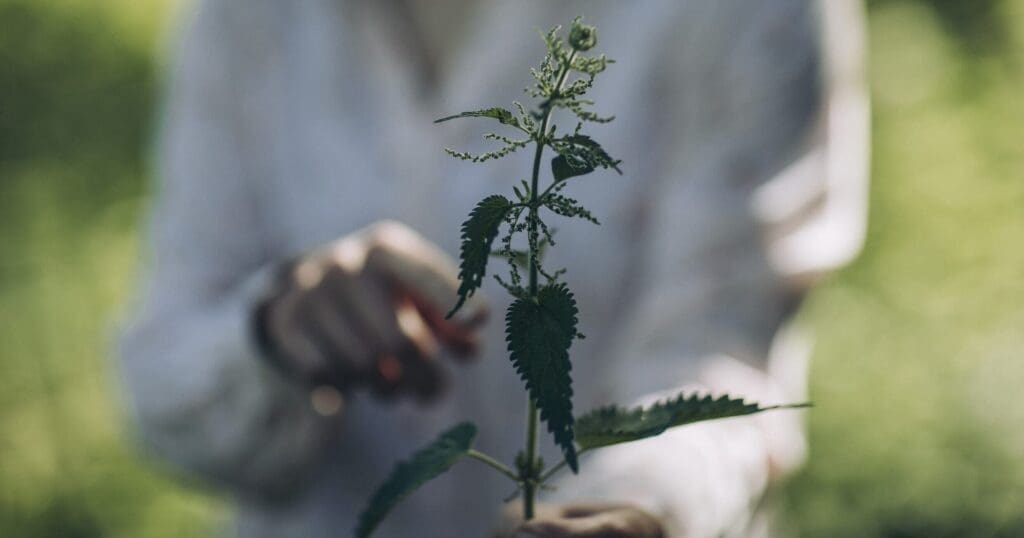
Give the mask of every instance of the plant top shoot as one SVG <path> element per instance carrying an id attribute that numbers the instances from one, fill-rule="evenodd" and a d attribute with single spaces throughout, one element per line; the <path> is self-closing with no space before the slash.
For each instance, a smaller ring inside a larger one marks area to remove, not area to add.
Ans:
<path id="1" fill-rule="evenodd" d="M 525 444 L 510 467 L 472 448 L 478 426 L 467 422 L 456 425 L 396 467 L 372 497 L 359 520 L 355 535 L 367 538 L 398 502 L 466 457 L 475 459 L 511 479 L 521 493 L 524 519 L 533 518 L 537 490 L 565 467 L 579 473 L 579 456 L 590 450 L 657 436 L 667 429 L 706 420 L 739 416 L 787 406 L 764 407 L 738 398 L 681 394 L 645 408 L 602 407 L 578 416 L 574 414 L 570 351 L 572 343 L 579 337 L 576 299 L 564 279 L 565 269 L 551 270 L 543 265 L 543 252 L 556 246 L 553 230 L 544 218 L 551 214 L 599 224 L 598 219 L 578 201 L 565 194 L 575 179 L 605 168 L 622 174 L 621 163 L 582 130 L 587 123 L 610 123 L 614 118 L 593 112 L 594 102 L 585 97 L 597 78 L 613 61 L 603 54 L 587 55 L 597 45 L 597 31 L 577 17 L 571 24 L 566 42 L 559 34 L 560 26 L 541 34 L 548 50 L 538 68 L 530 69 L 534 83 L 524 91 L 538 102 L 530 109 L 515 101 L 510 109 L 495 107 L 464 112 L 439 119 L 435 123 L 464 118 L 481 118 L 497 121 L 509 134 L 491 132 L 482 136 L 499 144 L 496 150 L 477 155 L 448 148 L 444 150 L 454 158 L 482 164 L 532 146 L 534 154 L 529 180 L 512 185 L 510 195 L 493 194 L 480 201 L 461 226 L 460 285 L 450 317 L 482 286 L 491 257 L 507 261 L 508 275 L 493 277 L 514 298 L 505 315 L 507 347 L 511 364 L 521 378 L 527 395 L 527 428 Z M 547 469 L 538 454 L 538 428 L 541 421 L 561 451 L 562 461 Z M 572 115 L 575 125 L 570 131 L 559 131 L 551 117 L 557 109 Z M 546 148 L 552 151 L 548 183 L 541 185 L 541 171 Z M 524 249 L 514 248 L 516 238 L 524 236 Z"/>

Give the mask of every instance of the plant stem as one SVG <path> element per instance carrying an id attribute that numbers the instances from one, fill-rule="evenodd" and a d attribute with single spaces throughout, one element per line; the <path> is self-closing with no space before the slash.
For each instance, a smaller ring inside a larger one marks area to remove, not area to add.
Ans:
<path id="1" fill-rule="evenodd" d="M 536 404 L 528 395 L 527 430 L 526 461 L 526 468 L 528 473 L 532 473 L 536 461 L 538 414 Z M 524 520 L 531 520 L 534 516 L 535 496 L 537 484 L 533 480 L 532 476 L 528 477 L 524 477 L 522 484 L 523 490 L 523 514 Z"/>
<path id="2" fill-rule="evenodd" d="M 528 394 L 527 419 L 527 436 L 525 453 L 526 465 L 526 476 L 521 477 L 523 485 L 523 518 L 528 521 L 534 517 L 535 494 L 539 482 L 534 474 L 539 474 L 536 464 L 537 460 L 537 433 L 539 418 L 536 403 Z M 532 168 L 530 200 L 530 216 L 528 227 L 529 245 L 536 245 L 538 241 L 537 219 L 538 207 L 538 191 L 541 159 L 548 134 L 548 124 L 554 107 L 549 104 L 546 108 L 539 128 L 536 134 L 536 149 Z M 528 248 L 529 270 L 529 295 L 536 302 L 538 295 L 539 260 L 535 259 L 533 248 Z M 562 66 L 557 82 L 555 93 L 560 92 L 570 72 L 572 62 L 576 54 L 574 49 Z"/>
<path id="3" fill-rule="evenodd" d="M 538 196 L 538 200 L 543 200 L 558 184 L 559 183 L 554 181 Z"/>
<path id="4" fill-rule="evenodd" d="M 518 482 L 519 478 L 518 475 L 511 469 L 490 456 L 471 448 L 467 453 L 468 456 L 478 460 L 504 474 L 513 480 Z"/>

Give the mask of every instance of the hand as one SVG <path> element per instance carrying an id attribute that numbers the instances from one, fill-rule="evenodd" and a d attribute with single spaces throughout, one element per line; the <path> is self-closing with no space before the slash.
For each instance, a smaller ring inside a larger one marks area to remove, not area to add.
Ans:
<path id="1" fill-rule="evenodd" d="M 451 321 L 443 318 L 455 301 L 458 284 L 456 266 L 442 251 L 405 225 L 392 221 L 382 221 L 304 256 L 285 267 L 276 291 L 259 309 L 256 319 L 268 348 L 285 367 L 316 383 L 346 387 L 366 384 L 382 397 L 410 393 L 422 401 L 437 396 L 444 382 L 437 359 L 442 344 L 458 355 L 464 357 L 474 354 L 477 342 L 475 331 L 487 314 L 482 300 L 475 295 Z"/>
<path id="2" fill-rule="evenodd" d="M 637 507 L 627 504 L 600 503 L 540 504 L 536 507 L 535 517 L 527 522 L 522 522 L 521 513 L 521 502 L 508 504 L 505 518 L 520 523 L 512 525 L 521 533 L 542 538 L 662 538 L 664 534 L 663 526 L 654 516 Z"/>

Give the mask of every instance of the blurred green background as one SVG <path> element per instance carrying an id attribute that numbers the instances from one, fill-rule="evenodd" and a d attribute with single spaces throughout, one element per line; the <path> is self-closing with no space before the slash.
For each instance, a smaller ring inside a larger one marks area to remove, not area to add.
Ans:
<path id="1" fill-rule="evenodd" d="M 1024 536 L 1024 242 L 1024 1 L 881 0 L 870 3 L 871 84 L 874 110 L 873 180 L 869 238 L 863 257 L 816 292 L 801 315 L 816 330 L 817 346 L 812 370 L 811 459 L 782 495 L 786 535 L 842 537 Z M 0 536 L 201 536 L 225 523 L 226 504 L 195 485 L 182 485 L 153 462 L 142 460 L 129 442 L 108 350 L 115 318 L 131 291 L 139 250 L 138 225 L 148 192 L 148 152 L 167 33 L 181 0 L 0 0 L 0 295 Z"/>

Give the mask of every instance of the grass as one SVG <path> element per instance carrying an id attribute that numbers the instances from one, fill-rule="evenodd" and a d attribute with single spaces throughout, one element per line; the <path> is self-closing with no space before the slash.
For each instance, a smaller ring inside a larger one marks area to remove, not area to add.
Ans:
<path id="1" fill-rule="evenodd" d="M 1023 407 L 1018 397 L 1024 377 L 1020 351 L 1024 346 L 1024 279 L 1020 278 L 1024 255 L 1019 238 L 1024 237 L 1024 107 L 1020 102 L 1021 72 L 1015 65 L 1024 50 L 1018 32 L 1009 48 L 985 53 L 945 33 L 940 19 L 922 3 L 892 2 L 878 5 L 871 16 L 872 92 L 874 101 L 873 174 L 869 238 L 863 257 L 817 292 L 801 315 L 816 328 L 818 344 L 813 364 L 810 424 L 812 458 L 785 496 L 790 532 L 807 536 L 1018 536 L 1024 532 L 1024 436 L 1019 434 Z M 1005 4 L 1001 15 L 1021 25 L 1024 10 Z"/>

